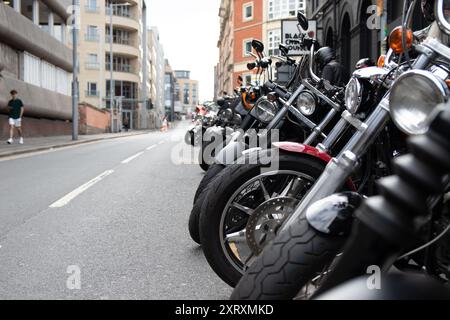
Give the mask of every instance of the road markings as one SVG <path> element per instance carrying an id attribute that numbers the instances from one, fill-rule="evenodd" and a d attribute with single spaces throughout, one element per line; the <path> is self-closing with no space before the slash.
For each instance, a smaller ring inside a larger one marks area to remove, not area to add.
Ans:
<path id="1" fill-rule="evenodd" d="M 148 151 L 149 151 L 157 147 L 157 145 L 154 145 L 150 146 L 147 148 L 145 149 Z"/>
<path id="2" fill-rule="evenodd" d="M 121 162 L 123 164 L 127 164 L 144 154 L 144 152 L 140 152 L 126 159 Z"/>
<path id="3" fill-rule="evenodd" d="M 50 205 L 50 208 L 59 208 L 63 207 L 69 203 L 78 196 L 99 182 L 114 172 L 114 170 L 108 170 L 103 173 L 79 187 L 62 198 Z"/>
<path id="4" fill-rule="evenodd" d="M 158 144 L 160 145 L 164 143 L 164 141 L 160 141 Z"/>

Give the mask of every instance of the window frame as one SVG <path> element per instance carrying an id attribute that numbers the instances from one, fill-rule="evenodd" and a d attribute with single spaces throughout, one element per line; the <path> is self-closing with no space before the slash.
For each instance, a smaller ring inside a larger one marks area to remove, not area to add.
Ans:
<path id="1" fill-rule="evenodd" d="M 252 0 L 251 2 L 247 2 L 242 5 L 243 10 L 242 11 L 242 16 L 243 22 L 245 22 L 252 21 L 254 18 L 254 3 Z M 245 16 L 247 15 L 247 9 L 250 8 L 251 8 L 251 16 L 249 17 Z"/>
<path id="2" fill-rule="evenodd" d="M 248 42 L 250 44 L 250 48 L 251 50 L 249 52 L 252 52 L 252 50 L 251 44 L 253 39 L 247 38 L 248 39 L 243 39 L 243 49 L 242 49 L 243 51 L 242 56 L 245 57 L 251 57 L 251 55 L 247 53 L 248 51 L 247 50 L 247 46 Z"/>

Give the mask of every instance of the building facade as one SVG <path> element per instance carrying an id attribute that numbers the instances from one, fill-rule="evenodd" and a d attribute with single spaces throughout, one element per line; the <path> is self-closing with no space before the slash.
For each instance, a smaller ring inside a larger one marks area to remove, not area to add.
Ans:
<path id="1" fill-rule="evenodd" d="M 113 87 L 113 105 L 115 112 L 115 125 L 116 131 L 125 118 L 128 118 L 132 129 L 147 128 L 148 106 L 146 92 L 148 91 L 145 70 L 147 69 L 145 56 L 147 52 L 143 50 L 146 39 L 146 1 L 142 0 L 123 1 L 119 0 L 80 0 L 80 23 L 81 21 L 79 46 L 80 74 L 79 78 L 80 84 L 80 101 L 88 103 L 101 109 L 105 108 L 110 109 L 111 93 Z M 112 28 L 112 39 L 110 36 Z"/>
<path id="2" fill-rule="evenodd" d="M 171 122 L 176 120 L 177 116 L 175 112 L 176 90 L 176 79 L 175 74 L 169 62 L 166 58 L 165 63 L 165 77 L 164 84 L 165 106 L 165 111 L 168 118 Z"/>
<path id="3" fill-rule="evenodd" d="M 233 90 L 238 84 L 238 78 L 240 75 L 245 83 L 254 82 L 256 79 L 253 71 L 247 70 L 247 63 L 255 60 L 248 52 L 252 51 L 251 43 L 253 39 L 261 40 L 265 45 L 267 55 L 275 55 L 279 54 L 279 45 L 281 42 L 281 28 L 282 20 L 291 19 L 295 19 L 298 10 L 304 12 L 306 9 L 306 0 L 222 0 L 219 12 L 220 22 L 220 34 L 218 43 L 219 53 L 219 61 L 215 69 L 215 98 L 227 94 L 231 94 Z"/>
<path id="4" fill-rule="evenodd" d="M 67 33 L 66 22 L 69 17 L 67 11 L 71 1 L 35 0 L 0 0 L 0 7 L 0 133 L 1 138 L 6 137 L 8 129 L 7 122 L 8 109 L 7 105 L 10 98 L 9 92 L 14 89 L 19 92 L 19 97 L 24 103 L 26 110 L 23 123 L 25 134 L 27 136 L 69 134 L 71 130 L 70 121 L 72 117 L 71 105 L 72 53 L 67 44 Z"/>
<path id="5" fill-rule="evenodd" d="M 359 59 L 368 57 L 376 62 L 380 54 L 385 53 L 385 40 L 391 30 L 401 24 L 403 1 L 392 0 L 307 0 L 307 14 L 308 18 L 317 21 L 318 33 L 318 39 L 320 43 L 337 49 L 338 58 L 350 73 L 353 70 L 356 63 Z M 414 29 L 416 30 L 425 27 L 425 22 L 421 14 L 420 7 L 420 2 L 418 0 L 414 15 Z M 379 16 L 382 12 L 384 16 Z"/>
<path id="6" fill-rule="evenodd" d="M 181 114 L 189 114 L 193 112 L 199 103 L 199 84 L 197 80 L 192 80 L 190 77 L 190 71 L 184 70 L 175 70 L 176 84 L 176 93 L 178 96 L 179 106 L 181 109 Z M 177 104 L 175 101 L 175 107 Z"/>
<path id="7" fill-rule="evenodd" d="M 157 127 L 161 125 L 162 120 L 165 115 L 165 100 L 164 102 L 165 94 L 164 86 L 165 78 L 165 62 L 163 45 L 160 40 L 160 36 L 157 27 L 151 27 L 148 31 L 148 44 L 150 71 L 151 76 L 150 79 L 150 85 L 149 90 L 151 106 L 152 106 L 151 114 L 152 122 L 154 122 Z"/>

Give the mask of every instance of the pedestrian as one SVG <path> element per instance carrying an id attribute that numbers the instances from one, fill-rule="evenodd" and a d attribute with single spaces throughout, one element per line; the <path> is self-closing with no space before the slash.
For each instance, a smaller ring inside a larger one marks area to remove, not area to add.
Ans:
<path id="1" fill-rule="evenodd" d="M 20 136 L 19 141 L 19 145 L 24 143 L 23 137 L 22 124 L 22 120 L 25 109 L 23 104 L 21 100 L 17 98 L 18 93 L 15 89 L 10 92 L 12 99 L 8 102 L 8 106 L 10 110 L 9 115 L 10 137 L 7 141 L 8 144 L 12 144 L 14 135 L 14 127 L 16 128 Z"/>
<path id="2" fill-rule="evenodd" d="M 335 50 L 329 47 L 323 47 L 316 52 L 315 58 L 317 63 L 322 70 L 322 78 L 328 81 L 332 85 L 341 87 L 345 87 L 349 79 L 348 75 L 343 65 L 339 63 L 336 59 L 336 54 Z"/>
<path id="3" fill-rule="evenodd" d="M 129 130 L 129 120 L 128 115 L 125 115 L 125 117 L 123 123 L 124 128 L 127 133 Z"/>

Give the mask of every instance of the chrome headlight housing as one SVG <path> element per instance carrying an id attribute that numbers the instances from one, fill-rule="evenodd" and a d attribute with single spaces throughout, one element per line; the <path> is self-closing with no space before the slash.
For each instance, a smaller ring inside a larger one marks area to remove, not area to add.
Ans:
<path id="1" fill-rule="evenodd" d="M 228 108 L 220 112 L 220 120 L 225 121 L 232 121 L 234 115 L 232 109 Z"/>
<path id="2" fill-rule="evenodd" d="M 348 84 L 347 84 L 345 92 L 345 104 L 346 108 L 351 114 L 355 114 L 358 110 L 361 105 L 362 101 L 363 93 L 363 87 L 359 80 L 357 78 L 353 77 L 352 77 Z"/>
<path id="3" fill-rule="evenodd" d="M 411 70 L 401 75 L 393 85 L 390 96 L 390 111 L 392 119 L 398 128 L 407 134 L 412 135 L 419 135 L 427 132 L 431 121 L 431 115 L 436 106 L 447 101 L 448 88 L 444 82 L 436 77 L 431 72 L 422 70 Z"/>
<path id="4" fill-rule="evenodd" d="M 310 116 L 314 114 L 316 110 L 317 105 L 317 101 L 316 96 L 312 93 L 308 91 L 303 91 L 297 98 L 297 99 L 296 103 L 297 107 L 302 114 L 306 116 Z"/>
<path id="5" fill-rule="evenodd" d="M 257 102 L 251 113 L 255 118 L 264 123 L 270 123 L 274 118 L 278 111 L 278 109 L 274 102 L 269 101 L 266 97 L 261 97 Z"/>

